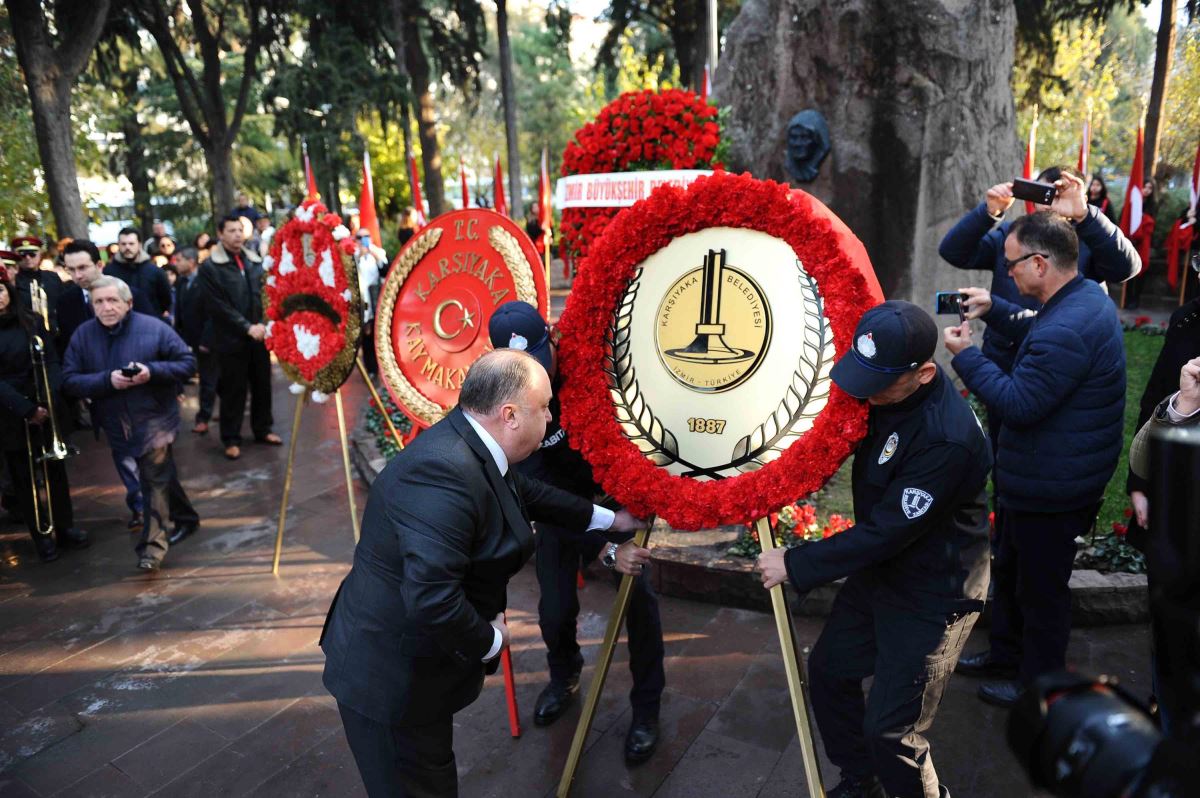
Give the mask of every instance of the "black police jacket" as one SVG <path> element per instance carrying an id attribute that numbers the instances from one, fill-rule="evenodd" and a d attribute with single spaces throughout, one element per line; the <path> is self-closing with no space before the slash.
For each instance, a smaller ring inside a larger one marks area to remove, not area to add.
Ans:
<path id="1" fill-rule="evenodd" d="M 989 442 L 969 405 L 939 367 L 936 379 L 900 404 L 870 408 L 869 432 L 857 449 L 853 468 L 854 526 L 838 535 L 788 551 L 785 561 L 791 581 L 801 592 L 855 573 L 875 584 L 875 600 L 916 610 L 966 612 L 982 609 L 989 575 L 988 517 L 986 489 L 991 460 Z"/>

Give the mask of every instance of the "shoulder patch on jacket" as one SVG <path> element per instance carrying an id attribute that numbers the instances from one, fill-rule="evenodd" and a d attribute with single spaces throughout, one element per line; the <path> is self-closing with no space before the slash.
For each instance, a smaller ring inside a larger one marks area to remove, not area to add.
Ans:
<path id="1" fill-rule="evenodd" d="M 933 497 L 925 491 L 915 488 L 905 488 L 902 494 L 901 501 L 902 509 L 908 519 L 912 520 L 926 513 L 933 503 Z"/>

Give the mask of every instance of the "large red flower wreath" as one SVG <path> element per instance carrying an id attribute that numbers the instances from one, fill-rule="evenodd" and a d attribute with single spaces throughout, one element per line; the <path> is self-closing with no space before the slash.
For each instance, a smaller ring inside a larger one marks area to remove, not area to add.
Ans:
<path id="1" fill-rule="evenodd" d="M 579 130 L 563 152 L 562 175 L 674 169 L 709 169 L 721 166 L 716 160 L 720 136 L 717 109 L 689 90 L 671 89 L 659 92 L 648 90 L 623 94 L 600 111 L 595 119 Z M 562 233 L 567 250 L 574 257 L 586 257 L 591 242 L 598 237 L 621 208 L 565 208 L 562 214 Z"/>
<path id="2" fill-rule="evenodd" d="M 738 227 L 761 231 L 788 242 L 819 285 L 838 356 L 847 350 L 860 315 L 878 301 L 877 292 L 849 254 L 830 219 L 814 211 L 812 201 L 801 192 L 789 192 L 787 185 L 719 172 L 684 189 L 664 187 L 618 216 L 592 245 L 592 251 L 581 267 L 561 321 L 562 424 L 592 467 L 601 485 L 637 516 L 656 514 L 678 529 L 700 529 L 757 519 L 821 488 L 866 432 L 866 406 L 832 385 L 829 400 L 811 429 L 777 459 L 759 470 L 724 480 L 703 481 L 673 475 L 652 463 L 622 433 L 614 414 L 606 371 L 606 331 L 637 266 L 679 236 L 710 227 Z"/>

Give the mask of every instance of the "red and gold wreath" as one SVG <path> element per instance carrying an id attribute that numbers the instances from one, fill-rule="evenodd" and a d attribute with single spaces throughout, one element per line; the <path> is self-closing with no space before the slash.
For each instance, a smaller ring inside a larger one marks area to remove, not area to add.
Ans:
<path id="1" fill-rule="evenodd" d="M 693 530 L 740 523 L 764 516 L 822 487 L 865 434 L 867 407 L 833 386 L 827 403 L 812 427 L 773 462 L 756 471 L 725 479 L 706 481 L 672 475 L 654 464 L 623 434 L 614 413 L 606 370 L 606 333 L 637 266 L 680 236 L 710 227 L 737 227 L 764 232 L 788 243 L 818 283 L 838 356 L 848 350 L 857 320 L 882 298 L 861 245 L 835 216 L 803 192 L 790 192 L 787 185 L 719 172 L 686 188 L 664 187 L 617 216 L 598 239 L 580 269 L 561 321 L 562 423 L 573 443 L 591 464 L 601 485 L 636 515 L 658 514 L 674 527 Z"/>
<path id="2" fill-rule="evenodd" d="M 347 248 L 352 242 L 338 215 L 329 212 L 318 200 L 307 200 L 276 234 L 263 265 L 267 276 L 263 289 L 263 301 L 268 322 L 267 348 L 275 353 L 286 375 L 295 383 L 325 394 L 336 391 L 352 371 L 361 329 L 360 295 L 356 268 Z"/>
<path id="3" fill-rule="evenodd" d="M 659 91 L 647 90 L 623 94 L 600 111 L 594 121 L 579 129 L 563 152 L 562 175 L 677 169 L 718 169 L 717 154 L 720 138 L 717 109 L 692 92 L 678 89 Z M 562 234 L 570 256 L 581 258 L 587 255 L 589 247 L 621 209 L 598 207 L 564 209 L 562 216 Z"/>

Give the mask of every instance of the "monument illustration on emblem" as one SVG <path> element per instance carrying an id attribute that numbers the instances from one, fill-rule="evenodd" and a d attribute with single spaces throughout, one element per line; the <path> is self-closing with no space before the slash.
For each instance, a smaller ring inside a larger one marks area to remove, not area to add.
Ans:
<path id="1" fill-rule="evenodd" d="M 753 358 L 756 352 L 751 350 L 731 347 L 724 340 L 726 326 L 720 322 L 722 282 L 725 270 L 726 250 L 710 250 L 705 258 L 702 274 L 700 316 L 695 326 L 696 337 L 687 347 L 666 350 L 666 356 L 690 362 L 712 364 L 738 362 Z"/>

